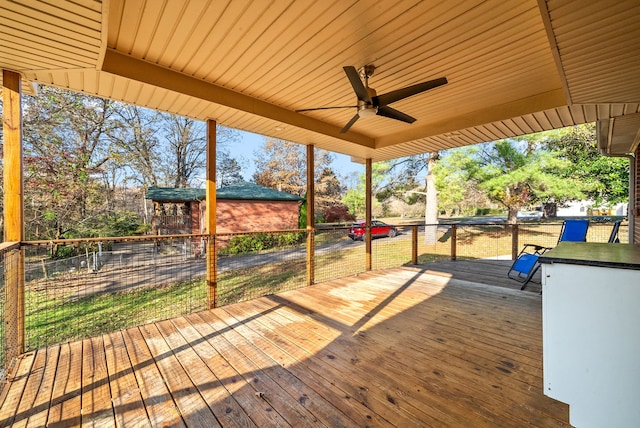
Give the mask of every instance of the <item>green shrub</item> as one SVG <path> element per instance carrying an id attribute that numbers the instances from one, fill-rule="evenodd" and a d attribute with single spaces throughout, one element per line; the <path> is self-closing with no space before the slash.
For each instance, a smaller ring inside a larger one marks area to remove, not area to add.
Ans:
<path id="1" fill-rule="evenodd" d="M 63 259 L 78 256 L 78 251 L 77 247 L 71 246 L 66 246 L 62 245 L 56 247 L 51 255 L 51 259 Z"/>
<path id="2" fill-rule="evenodd" d="M 475 216 L 492 215 L 501 215 L 505 213 L 501 210 L 497 208 L 476 208 Z"/>
<path id="3" fill-rule="evenodd" d="M 305 234 L 298 232 L 292 232 L 290 233 L 281 233 L 277 234 L 261 233 L 236 236 L 232 238 L 227 246 L 220 251 L 221 254 L 244 254 L 262 251 L 271 249 L 296 245 L 300 243 L 304 240 Z"/>

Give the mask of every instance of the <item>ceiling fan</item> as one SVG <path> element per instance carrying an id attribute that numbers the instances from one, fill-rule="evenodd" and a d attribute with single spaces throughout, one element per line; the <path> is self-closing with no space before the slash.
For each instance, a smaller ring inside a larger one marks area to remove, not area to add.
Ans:
<path id="1" fill-rule="evenodd" d="M 378 96 L 376 91 L 368 86 L 368 80 L 373 74 L 375 70 L 375 66 L 371 64 L 364 66 L 361 71 L 364 81 L 360 78 L 360 73 L 352 66 L 347 66 L 343 67 L 357 97 L 357 105 L 351 106 L 344 106 L 324 107 L 296 110 L 296 112 L 342 108 L 357 108 L 357 112 L 346 125 L 342 128 L 341 133 L 346 133 L 355 122 L 361 117 L 371 117 L 377 115 L 386 117 L 408 123 L 414 123 L 416 119 L 389 106 L 389 104 L 434 88 L 447 84 L 447 79 L 444 77 L 395 90 L 382 95 Z"/>

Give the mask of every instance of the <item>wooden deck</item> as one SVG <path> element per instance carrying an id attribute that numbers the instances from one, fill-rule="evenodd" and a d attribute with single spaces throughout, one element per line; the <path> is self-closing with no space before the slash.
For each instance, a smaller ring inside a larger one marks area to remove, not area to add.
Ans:
<path id="1" fill-rule="evenodd" d="M 174 427 L 255 426 L 400 427 L 429 426 L 475 427 L 568 426 L 568 407 L 542 395 L 541 296 L 535 292 L 524 292 L 451 278 L 434 264 L 423 268 L 400 268 L 373 272 L 88 339 L 25 354 L 13 369 L 0 397 L 0 426 L 69 426 Z M 461 269 L 468 263 L 457 262 Z"/>

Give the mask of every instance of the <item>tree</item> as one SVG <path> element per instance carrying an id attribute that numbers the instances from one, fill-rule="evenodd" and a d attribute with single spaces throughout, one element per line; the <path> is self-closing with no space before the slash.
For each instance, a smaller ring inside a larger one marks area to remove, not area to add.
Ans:
<path id="1" fill-rule="evenodd" d="M 257 184 L 300 196 L 304 195 L 306 191 L 306 147 L 296 143 L 266 138 L 262 152 L 256 152 L 255 164 L 256 168 L 253 178 Z M 315 149 L 314 154 L 315 161 L 314 170 L 314 176 L 317 181 L 324 169 L 330 166 L 333 156 L 326 150 Z"/>
<path id="2" fill-rule="evenodd" d="M 426 197 L 425 220 L 425 244 L 435 244 L 437 237 L 438 209 L 438 201 L 434 171 L 436 167 L 439 157 L 439 152 L 431 152 L 428 157 L 426 183 Z"/>
<path id="3" fill-rule="evenodd" d="M 217 158 L 216 181 L 220 187 L 236 184 L 245 181 L 241 173 L 242 167 L 238 161 L 230 156 L 226 151 L 218 154 Z"/>
<path id="4" fill-rule="evenodd" d="M 355 216 L 361 218 L 365 216 L 366 172 L 359 175 L 357 184 L 353 187 L 347 189 L 341 201 L 348 207 L 350 212 Z M 374 162 L 372 166 L 371 176 L 372 198 L 378 198 L 377 195 L 388 191 L 384 186 L 390 167 L 390 162 Z M 389 197 L 385 194 L 379 198 L 383 200 Z"/>
<path id="5" fill-rule="evenodd" d="M 139 183 L 145 188 L 159 185 L 158 168 L 160 164 L 161 152 L 160 141 L 156 133 L 161 126 L 162 116 L 157 112 L 127 104 L 119 104 L 117 111 L 119 125 L 112 137 L 114 144 L 112 154 L 112 159 L 120 164 L 127 166 L 130 170 L 128 177 Z"/>
<path id="6" fill-rule="evenodd" d="M 529 206 L 543 202 L 555 202 L 583 198 L 582 187 L 581 183 L 575 179 L 562 177 L 562 171 L 568 167 L 568 161 L 560 159 L 547 151 L 539 150 L 539 136 L 534 135 L 516 139 L 509 139 L 481 145 L 476 158 L 478 163 L 472 170 L 474 179 L 478 180 L 479 188 L 485 191 L 488 197 L 495 202 L 503 205 L 508 211 L 508 223 L 515 224 L 517 217 L 517 213 L 522 207 Z"/>
<path id="7" fill-rule="evenodd" d="M 103 167 L 109 158 L 109 138 L 116 123 L 112 120 L 115 105 L 110 101 L 49 87 L 43 87 L 38 97 L 25 97 L 24 115 L 25 187 L 25 215 L 30 226 L 26 233 L 33 238 L 55 239 L 78 236 L 78 232 L 92 217 L 105 210 L 110 205 L 104 198 L 109 198 L 109 194 L 100 184 L 99 178 Z"/>
<path id="8" fill-rule="evenodd" d="M 170 115 L 131 105 L 121 104 L 117 108 L 118 128 L 113 137 L 114 143 L 110 161 L 116 162 L 128 171 L 125 179 L 140 183 L 145 189 L 150 186 L 162 186 L 185 187 L 200 185 L 198 179 L 204 176 L 206 148 L 205 124 L 188 118 Z M 224 183 L 242 181 L 241 167 L 238 161 L 229 157 L 228 146 L 239 139 L 238 131 L 218 125 L 216 131 L 217 170 Z"/>
<path id="9" fill-rule="evenodd" d="M 345 188 L 340 182 L 332 168 L 325 168 L 316 180 L 315 187 L 315 200 L 316 210 L 323 215 L 326 220 L 327 216 L 327 210 L 337 205 L 341 205 L 341 199 L 344 192 Z"/>
<path id="10" fill-rule="evenodd" d="M 280 140 L 269 139 L 265 140 L 262 152 L 256 152 L 256 159 L 255 163 L 256 169 L 253 176 L 254 181 L 258 184 L 267 187 L 279 190 L 300 196 L 304 195 L 306 188 L 306 157 L 303 151 L 305 147 L 292 142 Z"/>
<path id="11" fill-rule="evenodd" d="M 452 215 L 456 213 L 460 214 L 468 212 L 470 209 L 485 206 L 489 203 L 485 193 L 478 188 L 477 174 L 476 170 L 479 166 L 475 159 L 478 151 L 478 146 L 467 146 L 442 152 L 438 165 L 434 169 L 436 177 L 436 186 L 438 193 L 439 210 L 447 211 Z"/>
<path id="12" fill-rule="evenodd" d="M 597 146 L 595 124 L 586 124 L 567 128 L 549 134 L 548 139 L 545 144 L 547 148 L 556 152 L 560 158 L 569 161 L 567 167 L 562 172 L 562 177 L 576 179 L 583 183 L 585 196 L 599 204 L 605 203 L 612 204 L 628 201 L 630 164 L 628 159 L 613 157 L 608 157 L 601 154 Z"/>
<path id="13" fill-rule="evenodd" d="M 193 119 L 169 114 L 163 114 L 164 134 L 165 140 L 168 150 L 162 166 L 162 170 L 167 180 L 176 188 L 185 188 L 191 186 L 198 173 L 206 167 L 206 140 L 204 124 Z"/>
<path id="14" fill-rule="evenodd" d="M 434 171 L 437 165 L 440 154 L 436 151 L 399 159 L 394 161 L 390 164 L 388 180 L 383 189 L 377 196 L 378 200 L 392 196 L 408 201 L 409 205 L 421 202 L 425 203 L 425 243 L 433 245 L 436 241 L 436 236 L 438 220 L 438 197 L 436 187 Z M 417 178 L 421 173 L 426 173 L 424 185 L 418 183 Z"/>
<path id="15" fill-rule="evenodd" d="M 353 187 L 348 189 L 343 197 L 342 202 L 347 206 L 350 213 L 357 217 L 363 218 L 365 213 L 365 205 L 364 190 L 364 186 L 357 185 L 359 186 Z"/>

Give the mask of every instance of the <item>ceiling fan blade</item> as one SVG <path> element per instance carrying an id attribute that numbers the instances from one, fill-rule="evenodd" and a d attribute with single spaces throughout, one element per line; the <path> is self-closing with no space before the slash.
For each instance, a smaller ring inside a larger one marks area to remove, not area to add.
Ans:
<path id="1" fill-rule="evenodd" d="M 357 112 L 348 123 L 344 126 L 340 132 L 341 133 L 346 133 L 350 128 L 359 118 L 359 114 Z"/>
<path id="2" fill-rule="evenodd" d="M 357 96 L 358 100 L 364 101 L 369 104 L 373 103 L 370 96 L 360 77 L 358 72 L 355 67 L 351 66 L 344 66 L 343 68 Z"/>
<path id="3" fill-rule="evenodd" d="M 447 84 L 447 78 L 443 77 L 437 79 L 417 84 L 400 89 L 389 92 L 373 98 L 373 104 L 380 107 L 383 107 L 396 101 L 398 101 L 431 89 Z"/>
<path id="4" fill-rule="evenodd" d="M 329 106 L 331 107 L 326 107 L 312 108 L 295 110 L 295 112 L 302 112 L 319 110 L 336 109 L 352 108 L 356 108 L 359 106 Z"/>
<path id="5" fill-rule="evenodd" d="M 406 114 L 399 111 L 388 106 L 378 107 L 377 115 L 378 115 L 394 119 L 408 123 L 412 123 L 416 121 L 416 119 Z"/>

